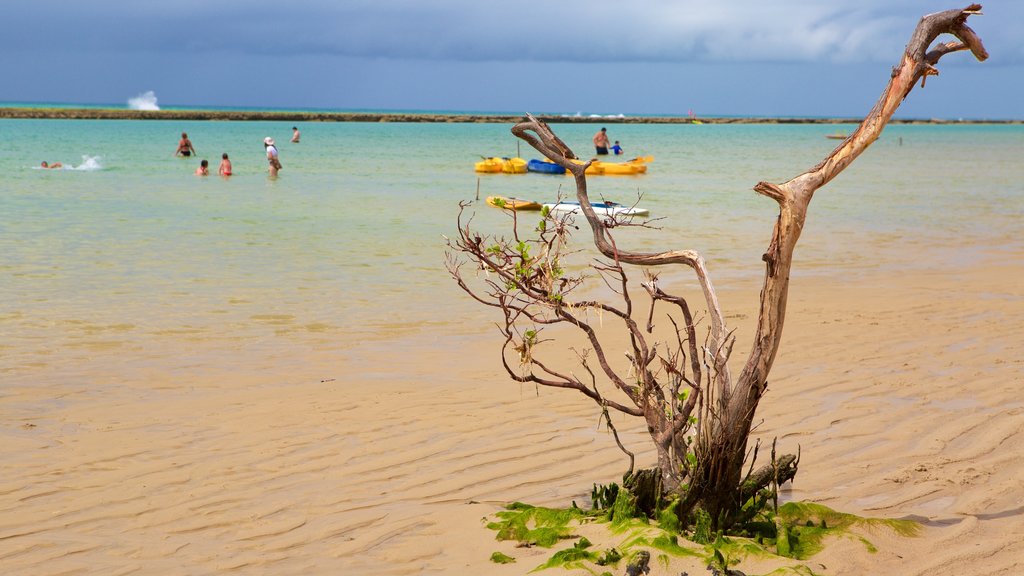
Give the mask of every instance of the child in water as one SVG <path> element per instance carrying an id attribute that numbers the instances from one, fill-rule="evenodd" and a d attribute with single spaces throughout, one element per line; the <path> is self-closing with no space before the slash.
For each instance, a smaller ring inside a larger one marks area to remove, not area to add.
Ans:
<path id="1" fill-rule="evenodd" d="M 232 176 L 232 166 L 227 153 L 223 153 L 221 162 L 218 170 L 218 174 L 222 176 Z"/>
<path id="2" fill-rule="evenodd" d="M 200 167 L 196 169 L 195 175 L 199 176 L 208 176 L 209 173 L 208 168 L 208 161 L 204 158 L 201 162 Z"/>

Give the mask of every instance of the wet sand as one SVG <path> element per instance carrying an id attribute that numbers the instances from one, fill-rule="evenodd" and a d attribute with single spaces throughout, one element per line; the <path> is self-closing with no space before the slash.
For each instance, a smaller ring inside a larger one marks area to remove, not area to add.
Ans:
<path id="1" fill-rule="evenodd" d="M 159 373 L 103 392 L 39 380 L 3 388 L 3 462 L 0 466 L 0 562 L 5 574 L 46 575 L 71 574 L 524 574 L 543 562 L 554 550 L 516 548 L 485 528 L 481 520 L 511 500 L 556 506 L 588 502 L 591 483 L 617 481 L 628 463 L 602 428 L 591 402 L 566 391 L 541 389 L 510 382 L 499 370 L 493 325 L 482 323 L 476 336 L 441 337 L 435 344 L 369 348 L 348 359 L 325 353 L 296 360 L 321 378 L 232 370 L 185 383 Z M 759 412 L 758 438 L 778 437 L 782 451 L 802 450 L 801 469 L 786 498 L 819 502 L 841 511 L 876 517 L 920 519 L 926 526 L 918 538 L 902 538 L 883 532 L 865 535 L 879 550 L 870 554 L 858 540 L 839 539 L 806 563 L 816 574 L 1017 574 L 1024 570 L 1024 282 L 1024 250 L 1014 245 L 936 270 L 891 276 L 868 272 L 850 279 L 837 273 L 794 277 L 783 346 Z M 755 314 L 757 284 L 720 292 L 742 344 Z M 620 420 L 625 442 L 650 463 L 641 428 Z M 675 558 L 668 570 L 655 562 L 654 574 L 705 573 L 699 562 Z M 599 546 L 616 545 L 616 538 L 593 526 L 580 530 Z M 761 574 L 794 562 L 748 562 L 739 568 Z M 517 558 L 517 564 L 498 566 L 487 559 L 496 550 Z"/>

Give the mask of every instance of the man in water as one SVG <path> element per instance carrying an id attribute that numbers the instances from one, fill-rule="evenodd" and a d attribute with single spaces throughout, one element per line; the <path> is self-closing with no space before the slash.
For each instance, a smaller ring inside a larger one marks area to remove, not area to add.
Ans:
<path id="1" fill-rule="evenodd" d="M 291 139 L 291 143 L 299 143 L 300 141 L 300 133 L 298 129 L 298 128 L 293 126 L 293 135 Z"/>
<path id="2" fill-rule="evenodd" d="M 609 137 L 608 139 L 606 128 L 602 127 L 593 137 L 593 141 L 597 155 L 607 155 L 609 146 Z"/>
<path id="3" fill-rule="evenodd" d="M 46 161 L 41 161 L 41 167 L 45 169 L 59 169 L 64 167 L 61 162 L 57 162 L 50 164 Z"/>
<path id="4" fill-rule="evenodd" d="M 188 157 L 196 153 L 191 142 L 188 137 L 187 133 L 182 132 L 181 137 L 175 155 L 177 156 Z"/>

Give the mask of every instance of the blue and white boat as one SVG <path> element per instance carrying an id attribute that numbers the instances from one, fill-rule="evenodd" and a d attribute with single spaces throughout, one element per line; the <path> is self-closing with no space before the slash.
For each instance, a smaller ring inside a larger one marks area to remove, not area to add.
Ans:
<path id="1" fill-rule="evenodd" d="M 649 214 L 649 210 L 643 208 L 628 206 L 612 202 L 595 202 L 590 204 L 598 216 L 645 216 Z M 561 202 L 552 204 L 544 204 L 543 207 L 547 209 L 550 213 L 558 215 L 569 214 L 582 214 L 582 208 L 578 202 Z"/>
<path id="2" fill-rule="evenodd" d="M 555 163 L 546 160 L 530 159 L 527 165 L 527 171 L 532 172 L 551 174 L 563 174 L 566 172 L 565 168 Z"/>

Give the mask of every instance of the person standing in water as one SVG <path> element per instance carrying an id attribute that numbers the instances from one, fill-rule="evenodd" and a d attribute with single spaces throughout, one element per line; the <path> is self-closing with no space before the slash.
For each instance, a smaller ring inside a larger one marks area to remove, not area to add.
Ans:
<path id="1" fill-rule="evenodd" d="M 272 138 L 268 136 L 264 140 L 264 144 L 269 166 L 269 173 L 271 177 L 276 177 L 282 166 L 279 160 L 279 153 Z"/>
<path id="2" fill-rule="evenodd" d="M 597 155 L 608 155 L 609 139 L 607 135 L 607 131 L 605 127 L 603 127 L 593 136 L 593 143 L 595 147 Z"/>
<path id="3" fill-rule="evenodd" d="M 293 126 L 293 134 L 291 139 L 291 143 L 299 143 L 300 141 L 300 133 L 298 129 L 298 128 Z"/>
<path id="4" fill-rule="evenodd" d="M 182 132 L 181 137 L 175 155 L 183 157 L 188 157 L 196 153 L 192 144 L 188 137 L 187 133 Z"/>
<path id="5" fill-rule="evenodd" d="M 200 166 L 196 170 L 195 174 L 198 176 L 209 176 L 208 160 L 202 159 Z"/>
<path id="6" fill-rule="evenodd" d="M 232 166 L 227 153 L 222 153 L 222 160 L 218 169 L 218 174 L 221 176 L 232 176 Z"/>

